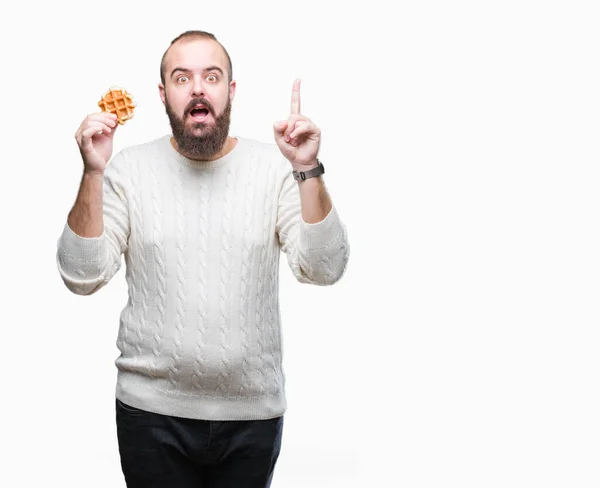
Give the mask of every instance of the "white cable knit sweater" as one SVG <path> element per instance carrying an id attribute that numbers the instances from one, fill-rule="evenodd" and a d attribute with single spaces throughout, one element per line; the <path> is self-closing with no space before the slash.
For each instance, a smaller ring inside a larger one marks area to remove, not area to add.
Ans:
<path id="1" fill-rule="evenodd" d="M 308 224 L 302 220 L 298 185 L 292 177 L 290 164 L 276 146 L 238 137 L 234 150 L 221 159 L 210 162 L 188 160 L 172 148 L 169 135 L 119 152 L 105 169 L 103 205 L 104 233 L 98 238 L 80 238 L 66 225 L 57 245 L 57 264 L 63 280 L 72 293 L 90 295 L 108 283 L 121 266 L 121 253 L 125 256 L 129 299 L 121 314 L 117 345 L 121 353 L 116 362 L 118 373 L 116 396 L 125 403 L 148 411 L 189 418 L 213 420 L 248 420 L 273 418 L 286 411 L 278 294 L 278 277 L 280 249 L 286 253 L 291 270 L 299 282 L 328 286 L 340 279 L 346 268 L 350 251 L 346 231 L 335 208 L 320 223 Z"/>

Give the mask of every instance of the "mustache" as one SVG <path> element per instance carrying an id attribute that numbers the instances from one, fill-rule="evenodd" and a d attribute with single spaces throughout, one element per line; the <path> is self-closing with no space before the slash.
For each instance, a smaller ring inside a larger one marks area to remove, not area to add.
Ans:
<path id="1" fill-rule="evenodd" d="M 203 98 L 198 98 L 191 100 L 189 104 L 187 106 L 184 112 L 184 116 L 187 116 L 196 105 L 201 104 L 210 112 L 213 117 L 215 116 L 214 109 L 212 105 L 209 101 Z"/>

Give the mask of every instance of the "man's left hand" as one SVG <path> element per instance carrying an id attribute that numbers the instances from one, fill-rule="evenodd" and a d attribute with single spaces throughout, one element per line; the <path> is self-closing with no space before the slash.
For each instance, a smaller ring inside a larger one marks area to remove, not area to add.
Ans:
<path id="1" fill-rule="evenodd" d="M 275 140 L 281 152 L 291 163 L 295 171 L 306 171 L 315 167 L 318 165 L 317 159 L 320 143 L 320 129 L 309 119 L 301 115 L 300 110 L 300 80 L 296 79 L 294 83 L 292 91 L 291 112 L 287 121 L 282 121 L 274 123 L 274 130 Z"/>

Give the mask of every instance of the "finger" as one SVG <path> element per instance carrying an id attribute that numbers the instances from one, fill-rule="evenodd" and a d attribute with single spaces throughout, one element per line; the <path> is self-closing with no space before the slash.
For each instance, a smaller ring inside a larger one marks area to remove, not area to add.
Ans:
<path id="1" fill-rule="evenodd" d="M 99 122 L 86 120 L 78 129 L 76 132 L 75 137 L 78 142 L 81 142 L 84 133 L 90 130 L 94 133 L 98 133 L 105 129 L 111 129 L 103 124 L 104 123 Z"/>
<path id="2" fill-rule="evenodd" d="M 299 122 L 308 121 L 309 121 L 309 119 L 300 115 L 291 115 L 288 120 L 287 123 L 288 123 L 287 128 L 284 135 L 285 138 L 289 139 L 290 135 L 295 129 Z"/>
<path id="3" fill-rule="evenodd" d="M 286 129 L 283 135 L 283 136 L 286 141 L 287 142 L 290 138 L 290 134 L 295 130 L 297 121 L 293 120 L 289 121 L 288 121 Z"/>
<path id="4" fill-rule="evenodd" d="M 288 121 L 279 121 L 274 124 L 274 130 L 275 134 L 281 137 L 285 134 L 284 133 L 288 126 Z"/>
<path id="5" fill-rule="evenodd" d="M 78 139 L 81 144 L 87 146 L 91 143 L 92 138 L 96 135 L 102 133 L 106 135 L 106 136 L 110 136 L 112 131 L 109 127 L 104 124 L 95 124 L 82 131 L 80 138 Z"/>
<path id="6" fill-rule="evenodd" d="M 94 113 L 87 116 L 86 119 L 88 121 L 93 121 L 102 122 L 113 127 L 118 123 L 116 122 L 117 118 L 116 114 L 105 112 L 97 112 L 99 113 Z"/>
<path id="7" fill-rule="evenodd" d="M 294 139 L 304 135 L 311 134 L 317 134 L 318 130 L 314 124 L 310 122 L 299 122 L 296 126 L 295 130 L 290 134 L 290 139 Z"/>
<path id="8" fill-rule="evenodd" d="M 108 124 L 111 122 L 104 123 L 106 122 L 94 121 L 90 121 L 87 126 L 88 127 L 84 127 L 84 130 L 87 130 L 89 128 L 96 128 L 98 133 L 99 132 L 110 133 L 116 130 L 116 124 L 115 122 L 115 127 L 110 127 Z"/>
<path id="9" fill-rule="evenodd" d="M 78 144 L 80 148 L 80 150 L 85 151 L 91 151 L 93 148 L 93 144 L 92 139 L 94 135 L 98 133 L 98 128 L 89 128 L 84 130 L 77 139 Z"/>
<path id="10" fill-rule="evenodd" d="M 293 86 L 292 90 L 291 109 L 291 114 L 293 115 L 300 114 L 301 105 L 300 100 L 300 79 L 296 79 Z"/>
<path id="11" fill-rule="evenodd" d="M 86 117 L 79 127 L 76 132 L 76 137 L 80 136 L 82 132 L 93 125 L 99 123 L 109 127 L 117 127 L 116 115 L 107 113 L 97 113 L 95 114 L 91 114 Z"/>

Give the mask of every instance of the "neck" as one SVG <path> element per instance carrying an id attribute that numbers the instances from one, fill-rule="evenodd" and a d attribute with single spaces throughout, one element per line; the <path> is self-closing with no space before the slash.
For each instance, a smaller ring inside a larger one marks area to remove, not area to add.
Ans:
<path id="1" fill-rule="evenodd" d="M 237 139 L 228 136 L 221 150 L 212 156 L 208 158 L 200 158 L 194 157 L 186 153 L 180 149 L 173 136 L 170 141 L 175 150 L 185 157 L 192 160 L 199 161 L 213 161 L 222 158 L 233 150 L 237 143 Z"/>

